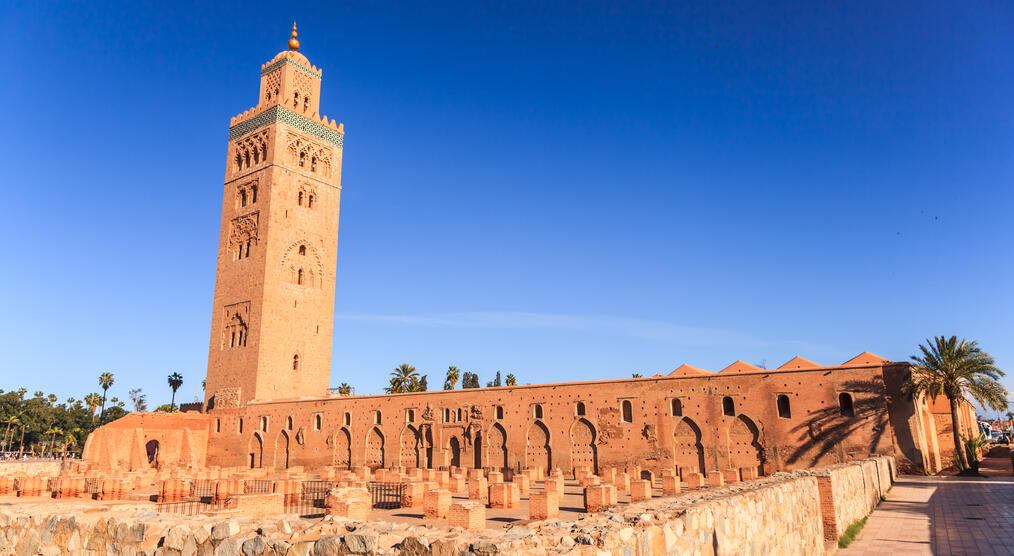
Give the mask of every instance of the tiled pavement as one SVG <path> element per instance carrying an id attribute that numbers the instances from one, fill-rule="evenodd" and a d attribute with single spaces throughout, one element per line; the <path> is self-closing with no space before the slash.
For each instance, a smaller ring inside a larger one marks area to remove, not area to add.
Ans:
<path id="1" fill-rule="evenodd" d="M 842 556 L 905 555 L 955 555 L 1014 556 L 1014 476 L 984 478 L 900 476 L 887 498 L 871 515 L 856 541 L 849 548 L 838 552 Z"/>

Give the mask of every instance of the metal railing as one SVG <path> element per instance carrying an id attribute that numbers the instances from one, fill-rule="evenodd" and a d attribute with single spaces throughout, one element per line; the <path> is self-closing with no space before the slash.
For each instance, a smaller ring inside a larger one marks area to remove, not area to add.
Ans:
<path id="1" fill-rule="evenodd" d="M 366 487 L 371 496 L 371 503 L 373 508 L 384 509 L 394 509 L 401 508 L 401 501 L 404 485 L 403 483 L 389 482 L 369 482 Z"/>
<path id="2" fill-rule="evenodd" d="M 271 493 L 273 480 L 244 480 L 244 492 L 248 494 L 263 493 Z"/>

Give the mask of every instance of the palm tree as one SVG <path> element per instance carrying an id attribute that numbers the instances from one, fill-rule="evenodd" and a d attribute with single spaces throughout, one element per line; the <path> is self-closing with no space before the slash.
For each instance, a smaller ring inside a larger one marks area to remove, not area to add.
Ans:
<path id="1" fill-rule="evenodd" d="M 4 421 L 7 425 L 4 437 L 4 448 L 6 451 L 8 444 L 8 437 L 11 427 L 20 424 L 20 422 L 17 416 L 12 415 L 7 417 Z"/>
<path id="2" fill-rule="evenodd" d="M 104 407 L 106 399 L 106 394 L 108 390 L 114 383 L 114 378 L 112 373 L 108 372 L 105 372 L 100 375 L 99 380 L 100 387 L 103 389 L 102 401 L 101 405 L 102 409 L 100 413 L 100 424 L 104 415 Z"/>
<path id="3" fill-rule="evenodd" d="M 458 382 L 460 377 L 460 373 L 459 369 L 455 366 L 449 366 L 447 371 L 446 378 L 444 386 L 444 390 L 453 390 Z"/>
<path id="4" fill-rule="evenodd" d="M 63 435 L 63 430 L 58 427 L 54 426 L 47 430 L 44 434 L 52 435 L 50 450 L 50 454 L 53 454 L 53 451 L 55 443 L 55 439 L 56 435 Z"/>
<path id="5" fill-rule="evenodd" d="M 85 405 L 89 408 L 92 416 L 92 423 L 94 424 L 96 415 L 96 411 L 102 402 L 101 396 L 97 393 L 89 393 L 84 398 Z"/>
<path id="6" fill-rule="evenodd" d="M 506 385 L 509 386 L 515 386 L 517 383 L 516 378 L 512 373 L 508 373 L 506 377 Z"/>
<path id="7" fill-rule="evenodd" d="M 352 386 L 347 383 L 343 382 L 338 388 L 338 393 L 341 395 L 350 395 L 352 391 Z"/>
<path id="8" fill-rule="evenodd" d="M 961 438 L 959 424 L 959 410 L 962 403 L 969 403 L 968 397 L 974 398 L 982 407 L 990 407 L 997 410 L 1007 410 L 1007 391 L 997 380 L 1005 374 L 995 364 L 993 357 L 981 350 L 976 342 L 963 339 L 959 342 L 955 335 L 949 338 L 935 337 L 932 343 L 927 339 L 926 346 L 919 345 L 922 355 L 910 357 L 917 365 L 902 387 L 903 391 L 910 396 L 926 395 L 935 400 L 941 393 L 950 401 L 951 416 L 955 456 L 963 466 L 968 464 Z"/>
<path id="9" fill-rule="evenodd" d="M 65 434 L 64 439 L 64 455 L 66 455 L 67 447 L 76 448 L 77 443 L 77 439 L 76 435 L 82 431 L 79 427 L 75 427 L 70 431 Z"/>
<path id="10" fill-rule="evenodd" d="M 414 379 L 418 380 L 418 373 L 414 367 L 407 364 L 402 364 L 392 371 L 391 388 L 393 392 L 407 392 Z"/>
<path id="11" fill-rule="evenodd" d="M 172 390 L 172 396 L 171 400 L 170 409 L 173 410 L 174 408 L 174 402 L 176 391 L 182 386 L 183 382 L 183 377 L 178 372 L 174 372 L 168 376 L 168 384 Z"/>

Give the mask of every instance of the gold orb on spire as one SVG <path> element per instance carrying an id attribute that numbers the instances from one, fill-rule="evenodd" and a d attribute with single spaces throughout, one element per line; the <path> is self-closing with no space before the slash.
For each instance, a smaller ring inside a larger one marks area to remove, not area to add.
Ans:
<path id="1" fill-rule="evenodd" d="M 298 51 L 300 44 L 297 38 L 297 32 L 296 23 L 294 22 L 292 27 L 291 38 L 288 42 L 289 49 L 293 51 Z"/>

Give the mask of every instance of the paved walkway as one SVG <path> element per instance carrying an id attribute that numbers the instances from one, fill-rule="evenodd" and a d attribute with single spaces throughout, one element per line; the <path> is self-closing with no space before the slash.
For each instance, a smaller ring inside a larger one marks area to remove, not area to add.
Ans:
<path id="1" fill-rule="evenodd" d="M 843 556 L 971 555 L 994 556 L 1014 556 L 1014 476 L 985 478 L 901 476 L 883 503 L 871 515 L 856 541 L 849 548 L 838 552 Z"/>

